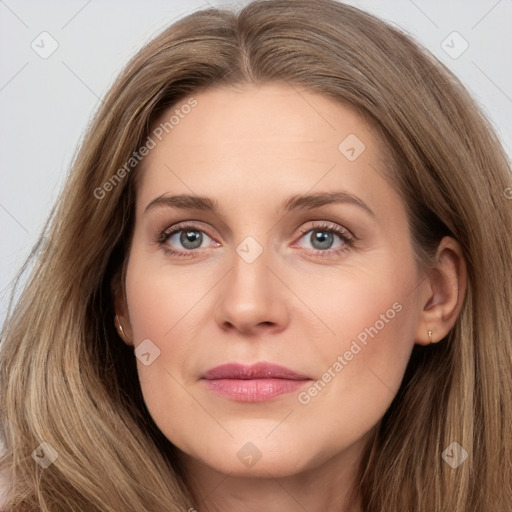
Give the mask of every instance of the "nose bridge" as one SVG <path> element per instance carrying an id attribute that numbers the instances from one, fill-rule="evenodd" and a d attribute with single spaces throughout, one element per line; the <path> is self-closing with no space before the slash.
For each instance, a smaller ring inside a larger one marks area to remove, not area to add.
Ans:
<path id="1" fill-rule="evenodd" d="M 251 301 L 261 298 L 262 295 L 270 295 L 272 287 L 270 281 L 272 277 L 271 273 L 267 267 L 271 262 L 273 256 L 270 251 L 268 241 L 262 239 L 264 235 L 258 235 L 258 237 L 261 242 L 257 240 L 255 236 L 251 235 L 246 236 L 235 248 L 235 252 L 233 256 L 233 268 L 231 280 L 231 284 L 236 288 L 236 293 L 240 299 L 246 298 Z"/>
<path id="2" fill-rule="evenodd" d="M 235 247 L 232 258 L 232 268 L 222 289 L 217 310 L 217 320 L 221 326 L 229 324 L 241 331 L 249 331 L 261 324 L 282 324 L 286 321 L 285 306 L 285 299 L 273 273 L 269 268 L 273 266 L 272 262 L 277 256 L 269 247 L 268 237 L 262 229 L 259 235 L 249 235 L 244 238 Z"/>

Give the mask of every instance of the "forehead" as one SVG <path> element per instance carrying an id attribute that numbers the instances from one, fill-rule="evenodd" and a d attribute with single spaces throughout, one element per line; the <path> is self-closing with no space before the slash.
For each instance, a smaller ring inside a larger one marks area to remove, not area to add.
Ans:
<path id="1" fill-rule="evenodd" d="M 354 107 L 344 104 L 319 93 L 296 86 L 291 86 L 285 83 L 271 83 L 262 85 L 226 86 L 210 88 L 182 100 L 168 109 L 154 125 L 163 125 L 173 117 L 172 128 L 168 126 L 166 132 L 172 132 L 172 137 L 177 141 L 193 144 L 194 140 L 189 137 L 192 128 L 203 145 L 209 141 L 204 135 L 214 135 L 217 143 L 223 141 L 227 144 L 234 140 L 248 143 L 253 146 L 258 143 L 286 142 L 299 143 L 304 141 L 319 142 L 324 141 L 328 133 L 332 135 L 340 129 L 339 116 L 341 112 L 346 125 L 352 125 L 354 129 L 367 132 L 370 128 Z M 195 107 L 187 108 L 192 97 L 195 101 Z"/>
<path id="2" fill-rule="evenodd" d="M 138 213 L 152 198 L 165 192 L 184 193 L 229 198 L 231 203 L 247 209 L 252 204 L 268 204 L 278 191 L 281 197 L 309 191 L 322 191 L 344 188 L 353 193 L 362 194 L 371 202 L 378 196 L 382 201 L 396 201 L 396 194 L 383 192 L 383 187 L 388 185 L 380 174 L 383 167 L 383 147 L 370 126 L 354 108 L 317 93 L 286 84 L 268 84 L 263 86 L 221 87 L 209 89 L 184 99 L 167 110 L 154 124 L 150 134 L 156 144 L 144 159 L 138 193 Z"/>

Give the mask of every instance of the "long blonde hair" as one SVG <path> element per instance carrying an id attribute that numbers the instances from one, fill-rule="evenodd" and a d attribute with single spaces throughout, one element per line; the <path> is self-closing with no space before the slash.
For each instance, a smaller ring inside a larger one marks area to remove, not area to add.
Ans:
<path id="1" fill-rule="evenodd" d="M 371 122 L 392 156 L 385 164 L 406 205 L 418 261 L 425 265 L 442 234 L 449 233 L 461 243 L 468 266 L 468 288 L 461 315 L 447 338 L 429 348 L 415 346 L 401 388 L 367 447 L 360 467 L 360 490 L 366 512 L 409 511 L 490 512 L 512 508 L 512 314 L 512 204 L 505 194 L 512 182 L 508 160 L 488 122 L 455 76 L 402 32 L 358 9 L 329 0 L 256 0 L 237 13 L 215 9 L 201 10 L 178 21 L 145 46 L 129 63 L 104 99 L 79 149 L 66 185 L 29 261 L 33 266 L 20 296 L 10 311 L 2 331 L 0 369 L 1 428 L 7 450 L 0 463 L 11 481 L 3 506 L 10 512 L 37 510 L 45 512 L 129 512 L 184 511 L 194 506 L 173 445 L 160 432 L 149 415 L 140 390 L 133 352 L 120 340 L 114 328 L 113 289 L 123 284 L 122 270 L 132 231 L 138 164 L 115 181 L 111 180 L 147 139 L 149 127 L 163 110 L 213 85 L 279 82 L 315 91 L 352 105 Z M 454 441 L 468 451 L 468 459 L 455 470 L 442 459 L 442 452 Z M 45 441 L 59 454 L 51 466 L 43 470 L 30 456 Z"/>

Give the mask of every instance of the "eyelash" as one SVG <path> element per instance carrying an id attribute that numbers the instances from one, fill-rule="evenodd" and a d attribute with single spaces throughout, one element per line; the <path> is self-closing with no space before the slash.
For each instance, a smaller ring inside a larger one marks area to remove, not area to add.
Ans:
<path id="1" fill-rule="evenodd" d="M 344 243 L 342 247 L 335 249 L 321 250 L 315 249 L 309 250 L 315 255 L 322 257 L 333 256 L 341 254 L 354 247 L 357 238 L 347 230 L 338 226 L 323 222 L 322 224 L 307 227 L 300 230 L 299 240 L 307 233 L 314 231 L 326 232 L 338 235 Z M 178 251 L 165 244 L 175 234 L 186 230 L 202 232 L 208 235 L 204 230 L 199 228 L 199 226 L 192 223 L 183 223 L 164 230 L 157 235 L 155 242 L 164 249 L 167 254 L 179 257 L 189 257 L 191 253 L 195 252 L 199 249 L 191 249 L 183 251 Z"/>

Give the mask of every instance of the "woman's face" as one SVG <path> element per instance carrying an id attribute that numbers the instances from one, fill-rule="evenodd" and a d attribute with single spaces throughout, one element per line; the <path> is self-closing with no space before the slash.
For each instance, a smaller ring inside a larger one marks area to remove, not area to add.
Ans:
<path id="1" fill-rule="evenodd" d="M 404 205 L 395 189 L 382 176 L 383 154 L 369 125 L 353 110 L 319 94 L 274 84 L 255 87 L 209 89 L 173 107 L 161 118 L 166 127 L 155 125 L 137 193 L 135 230 L 129 256 L 126 281 L 127 309 L 122 316 L 123 326 L 136 350 L 138 371 L 144 399 L 156 424 L 169 440 L 184 452 L 187 461 L 226 473 L 284 476 L 319 466 L 336 457 L 353 462 L 360 454 L 363 444 L 392 401 L 400 385 L 414 342 L 420 311 L 421 278 L 415 263 Z"/>

